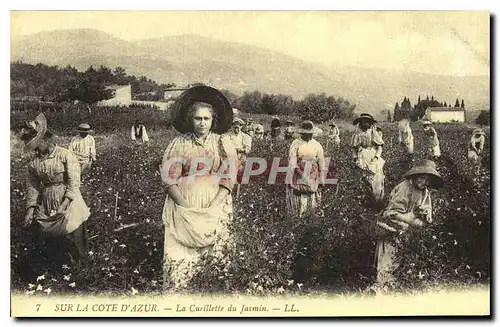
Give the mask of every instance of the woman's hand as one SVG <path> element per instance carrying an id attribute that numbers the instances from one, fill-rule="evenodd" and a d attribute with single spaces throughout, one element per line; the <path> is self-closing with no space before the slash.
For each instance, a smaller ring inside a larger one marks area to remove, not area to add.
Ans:
<path id="1" fill-rule="evenodd" d="M 412 225 L 415 226 L 420 227 L 424 226 L 424 222 L 423 221 L 419 219 L 416 219 L 412 221 Z"/>
<path id="2" fill-rule="evenodd" d="M 23 228 L 27 228 L 31 225 L 33 221 L 34 209 L 35 208 L 31 207 L 27 210 L 25 217 L 24 216 L 24 221 L 22 226 Z"/>
<path id="3" fill-rule="evenodd" d="M 63 200 L 63 201 L 58 208 L 56 213 L 59 214 L 65 213 L 69 206 L 70 202 L 71 202 L 69 198 L 65 197 Z"/>

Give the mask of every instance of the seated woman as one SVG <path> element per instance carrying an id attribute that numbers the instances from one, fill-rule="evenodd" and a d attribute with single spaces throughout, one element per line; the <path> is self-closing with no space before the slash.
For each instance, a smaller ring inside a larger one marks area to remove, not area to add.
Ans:
<path id="1" fill-rule="evenodd" d="M 228 225 L 231 220 L 233 211 L 231 194 L 236 178 L 237 156 L 235 147 L 227 135 L 221 135 L 230 129 L 232 121 L 232 109 L 226 98 L 217 90 L 204 86 L 196 86 L 184 92 L 173 106 L 174 126 L 182 135 L 174 138 L 165 151 L 160 169 L 167 193 L 162 216 L 165 227 L 164 258 L 164 287 L 167 288 L 170 280 L 175 288 L 185 287 L 196 271 L 196 266 L 205 255 L 220 255 L 219 246 L 229 242 Z"/>
<path id="2" fill-rule="evenodd" d="M 47 128 L 47 122 L 44 115 L 40 114 L 34 121 L 26 122 L 21 132 L 21 138 L 25 143 L 25 150 L 34 151 L 35 155 L 28 164 L 26 180 L 27 190 L 26 202 L 27 208 L 24 224 L 25 228 L 32 228 L 40 238 L 42 251 L 47 254 L 56 265 L 63 263 L 76 263 L 85 257 L 88 251 L 87 222 L 90 212 L 80 193 L 80 165 L 75 155 L 70 151 L 57 145 L 53 139 L 53 135 Z"/>
<path id="3" fill-rule="evenodd" d="M 390 194 L 388 203 L 377 226 L 386 229 L 391 232 L 379 238 L 376 249 L 375 260 L 377 272 L 375 290 L 385 290 L 396 287 L 397 283 L 394 274 L 399 265 L 399 250 L 397 245 L 400 235 L 404 233 L 410 226 L 423 227 L 427 223 L 432 223 L 432 209 L 431 196 L 429 188 L 437 189 L 443 186 L 443 179 L 437 171 L 435 163 L 430 160 L 422 160 L 419 164 L 412 168 L 403 176 L 404 180 L 395 187 Z"/>

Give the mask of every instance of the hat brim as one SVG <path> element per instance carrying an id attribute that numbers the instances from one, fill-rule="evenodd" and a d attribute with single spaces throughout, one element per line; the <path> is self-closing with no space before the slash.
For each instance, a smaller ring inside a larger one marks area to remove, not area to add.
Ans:
<path id="1" fill-rule="evenodd" d="M 353 122 L 353 125 L 356 125 L 362 121 L 365 120 L 369 121 L 372 125 L 373 124 L 377 122 L 375 119 L 368 117 L 360 117 L 356 118 Z"/>
<path id="2" fill-rule="evenodd" d="M 212 127 L 212 131 L 219 134 L 226 133 L 232 127 L 233 119 L 233 110 L 227 98 L 218 90 L 207 86 L 195 86 L 183 92 L 178 98 L 172 106 L 171 112 L 173 120 L 173 125 L 176 130 L 181 133 L 186 133 L 192 130 L 191 126 L 189 126 L 190 122 L 187 122 L 186 117 L 187 116 L 189 107 L 196 102 L 204 102 L 211 105 L 218 119 L 214 122 L 215 126 Z"/>
<path id="3" fill-rule="evenodd" d="M 87 130 L 80 129 L 76 129 L 77 132 L 82 133 L 90 133 L 95 132 L 91 129 Z"/>
<path id="4" fill-rule="evenodd" d="M 313 127 L 313 129 L 307 129 L 299 128 L 295 130 L 296 133 L 301 134 L 318 134 L 322 132 L 321 128 Z"/>
<path id="5" fill-rule="evenodd" d="M 436 170 L 430 167 L 415 167 L 411 169 L 407 172 L 407 173 L 403 175 L 403 178 L 407 178 L 412 176 L 423 175 L 427 175 L 432 178 L 430 178 L 430 187 L 434 189 L 436 189 L 441 188 L 444 184 L 443 178 L 441 176 Z"/>
<path id="6" fill-rule="evenodd" d="M 45 115 L 41 114 L 35 118 L 35 122 L 38 123 L 39 128 L 37 132 L 37 135 L 25 143 L 24 149 L 27 151 L 32 150 L 33 150 L 37 147 L 47 131 L 47 121 Z"/>

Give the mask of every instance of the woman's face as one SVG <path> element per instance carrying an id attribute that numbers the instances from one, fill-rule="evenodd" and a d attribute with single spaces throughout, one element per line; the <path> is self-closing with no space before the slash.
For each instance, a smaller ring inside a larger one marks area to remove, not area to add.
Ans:
<path id="1" fill-rule="evenodd" d="M 204 108 L 202 107 L 195 110 L 192 117 L 193 128 L 194 132 L 198 137 L 202 137 L 208 135 L 211 128 L 213 119 L 212 112 L 210 108 Z"/>
<path id="2" fill-rule="evenodd" d="M 241 125 L 239 123 L 235 123 L 234 125 L 233 123 L 233 130 L 235 134 L 238 134 L 241 130 Z"/>
<path id="3" fill-rule="evenodd" d="M 313 135 L 311 134 L 303 133 L 305 134 L 301 134 L 301 138 L 306 141 L 307 141 L 311 140 Z"/>
<path id="4" fill-rule="evenodd" d="M 414 179 L 414 184 L 417 189 L 422 190 L 423 190 L 428 187 L 429 183 L 429 176 L 423 174 L 421 175 L 417 175 Z"/>
<path id="5" fill-rule="evenodd" d="M 363 130 L 368 130 L 366 129 L 370 128 L 371 124 L 368 120 L 364 119 L 360 122 L 360 128 Z"/>

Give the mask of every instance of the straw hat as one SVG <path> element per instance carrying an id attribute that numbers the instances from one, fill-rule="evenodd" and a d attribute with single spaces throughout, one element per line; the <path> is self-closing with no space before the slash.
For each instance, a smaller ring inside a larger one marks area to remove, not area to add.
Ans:
<path id="1" fill-rule="evenodd" d="M 371 124 L 376 123 L 376 121 L 370 114 L 366 113 L 362 113 L 360 116 L 353 121 L 353 125 L 355 125 L 359 123 L 363 120 L 368 120 Z"/>
<path id="2" fill-rule="evenodd" d="M 264 132 L 264 128 L 263 125 L 259 124 L 258 123 L 255 127 L 255 131 L 256 133 L 258 132 L 262 132 L 262 133 Z"/>
<path id="3" fill-rule="evenodd" d="M 233 110 L 228 100 L 221 92 L 214 88 L 202 85 L 200 86 L 195 86 L 183 92 L 178 98 L 172 106 L 172 116 L 174 123 L 174 128 L 181 133 L 186 133 L 192 130 L 189 122 L 187 120 L 188 108 L 197 102 L 204 102 L 212 105 L 214 111 L 218 119 L 213 121 L 215 125 L 213 128 L 213 132 L 220 134 L 226 133 L 231 128 L 233 119 Z"/>
<path id="4" fill-rule="evenodd" d="M 287 120 L 285 123 L 285 125 L 290 126 L 294 125 L 294 122 L 291 120 Z"/>
<path id="5" fill-rule="evenodd" d="M 25 143 L 25 150 L 32 150 L 36 148 L 47 131 L 47 121 L 45 115 L 42 113 L 37 116 L 34 121 L 26 121 L 23 126 L 21 130 L 21 138 Z"/>
<path id="6" fill-rule="evenodd" d="M 407 173 L 403 175 L 403 178 L 407 178 L 411 176 L 425 174 L 431 177 L 430 180 L 430 187 L 437 189 L 444 185 L 443 179 L 436 169 L 436 165 L 433 161 L 426 159 L 420 161 L 417 165 L 410 169 Z"/>
<path id="7" fill-rule="evenodd" d="M 237 124 L 241 125 L 241 126 L 245 124 L 243 120 L 241 118 L 235 117 L 233 119 L 233 125 Z"/>
<path id="8" fill-rule="evenodd" d="M 428 121 L 429 120 L 424 120 L 423 122 L 422 120 L 422 125 L 427 126 L 432 125 L 432 122 Z"/>
<path id="9" fill-rule="evenodd" d="M 90 126 L 89 124 L 85 123 L 81 123 L 78 127 L 76 131 L 82 133 L 89 133 L 93 131 Z"/>
<path id="10" fill-rule="evenodd" d="M 301 123 L 299 128 L 295 131 L 298 133 L 301 134 L 317 134 L 322 132 L 322 130 L 314 126 L 313 122 L 309 120 L 306 120 Z"/>

